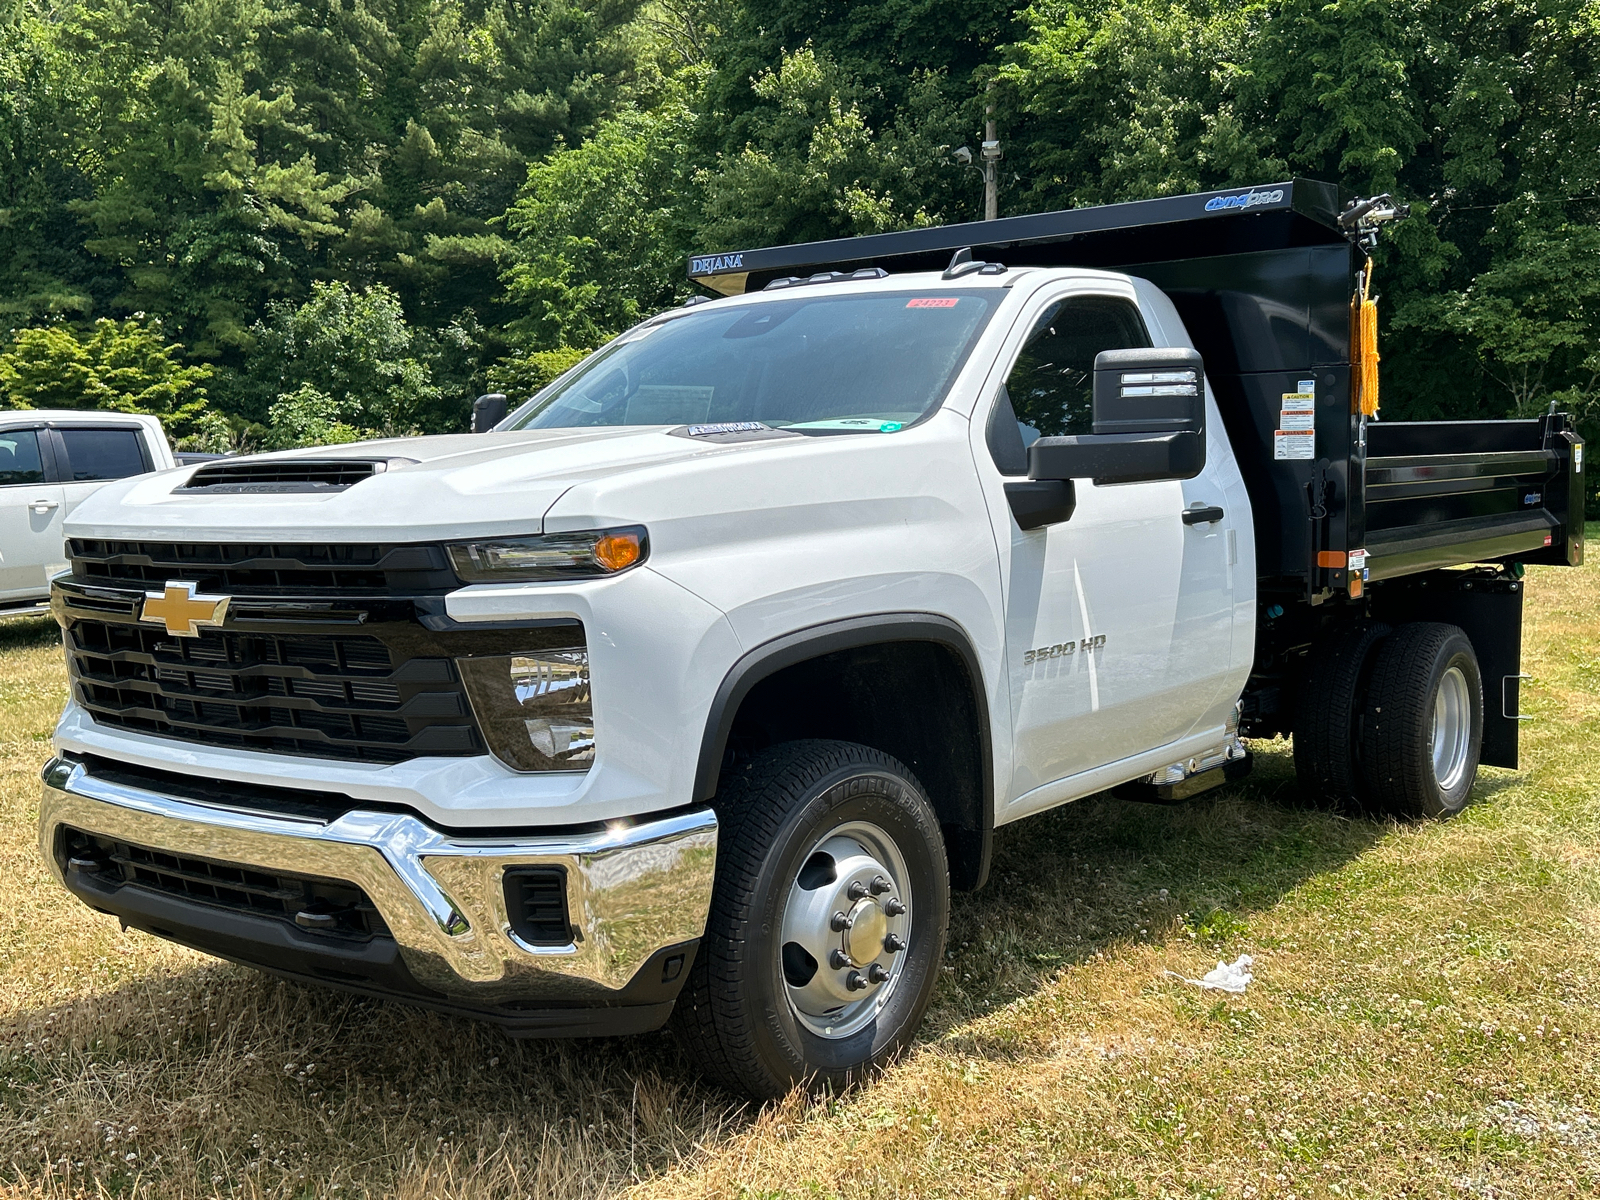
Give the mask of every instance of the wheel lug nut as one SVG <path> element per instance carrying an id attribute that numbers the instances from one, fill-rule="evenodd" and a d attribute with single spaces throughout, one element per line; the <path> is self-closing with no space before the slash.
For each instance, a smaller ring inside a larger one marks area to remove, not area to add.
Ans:
<path id="1" fill-rule="evenodd" d="M 870 885 L 870 891 L 874 896 L 881 895 L 891 890 L 892 885 L 888 879 L 881 875 L 875 876 Z"/>
<path id="2" fill-rule="evenodd" d="M 865 897 L 868 893 L 868 886 L 860 881 L 855 881 L 850 884 L 847 889 L 847 897 L 851 900 L 859 900 Z"/>
<path id="3" fill-rule="evenodd" d="M 876 962 L 869 966 L 867 974 L 868 981 L 873 984 L 880 984 L 884 982 L 889 978 L 889 974 L 886 968 Z"/>
<path id="4" fill-rule="evenodd" d="M 842 950 L 836 948 L 830 951 L 828 958 L 830 968 L 837 970 L 843 970 L 850 966 L 851 962 Z"/>
<path id="5" fill-rule="evenodd" d="M 859 972 L 852 970 L 847 976 L 845 982 L 848 991 L 862 990 L 869 986 L 867 982 Z"/>
<path id="6" fill-rule="evenodd" d="M 905 913 L 906 909 L 905 905 L 896 898 L 892 898 L 884 904 L 884 910 L 890 917 L 901 915 Z"/>
<path id="7" fill-rule="evenodd" d="M 841 932 L 847 928 L 849 923 L 847 915 L 842 911 L 836 911 L 830 919 L 830 927 L 833 932 Z"/>
<path id="8" fill-rule="evenodd" d="M 896 934 L 890 932 L 885 939 L 884 945 L 887 951 L 893 953 L 897 953 L 904 950 L 906 945 L 904 941 Z"/>

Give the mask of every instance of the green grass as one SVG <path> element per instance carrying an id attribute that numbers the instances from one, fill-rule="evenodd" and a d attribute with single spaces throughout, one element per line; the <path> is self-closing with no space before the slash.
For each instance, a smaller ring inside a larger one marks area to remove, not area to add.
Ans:
<path id="1" fill-rule="evenodd" d="M 789 1100 L 757 1111 L 704 1086 L 666 1034 L 604 1042 L 514 1043 L 476 1024 L 289 986 L 131 932 L 69 900 L 48 878 L 33 847 L 38 765 L 64 691 L 54 630 L 38 620 L 0 626 L 0 885 L 0 1169 L 20 1193 L 138 1196 L 600 1196 L 630 1189 L 651 1196 L 1361 1196 L 1538 1197 L 1600 1194 L 1600 571 L 1530 570 L 1526 635 L 1524 770 L 1482 772 L 1472 808 L 1449 823 L 1356 821 L 1298 804 L 1287 745 L 1257 743 L 1258 771 L 1245 783 L 1169 809 L 1096 797 L 1000 831 L 991 887 L 957 901 L 942 984 L 919 1047 L 880 1078 L 842 1098 Z M 1244 997 L 1221 997 L 1177 981 L 1246 951 L 1256 958 L 1256 981 Z"/>

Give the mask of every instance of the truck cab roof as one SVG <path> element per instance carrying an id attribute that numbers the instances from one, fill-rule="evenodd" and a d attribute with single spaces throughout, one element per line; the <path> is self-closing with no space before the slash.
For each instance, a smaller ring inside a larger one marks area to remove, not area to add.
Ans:
<path id="1" fill-rule="evenodd" d="M 0 428 L 46 424 L 55 425 L 92 425 L 96 426 L 117 425 L 129 426 L 138 425 L 148 428 L 153 424 L 159 427 L 159 419 L 152 415 L 100 410 L 52 409 L 18 409 L 0 412 Z"/>

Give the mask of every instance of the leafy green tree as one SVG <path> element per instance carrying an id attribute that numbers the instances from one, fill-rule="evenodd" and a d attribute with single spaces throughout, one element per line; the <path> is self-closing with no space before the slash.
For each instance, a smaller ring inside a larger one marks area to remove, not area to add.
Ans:
<path id="1" fill-rule="evenodd" d="M 554 349 L 515 353 L 494 364 L 488 371 L 488 386 L 491 391 L 506 395 L 513 407 L 529 398 L 583 359 L 591 351 L 570 347 L 560 347 Z"/>
<path id="2" fill-rule="evenodd" d="M 212 371 L 207 365 L 184 365 L 178 357 L 182 347 L 165 339 L 160 322 L 118 321 L 101 318 L 85 336 L 63 326 L 23 329 L 0 355 L 0 398 L 8 408 L 93 409 L 157 415 L 174 436 L 181 436 L 206 409 L 205 383 Z"/>
<path id="3" fill-rule="evenodd" d="M 831 63 L 808 46 L 783 55 L 780 64 L 752 81 L 752 92 L 762 103 L 746 125 L 751 139 L 735 153 L 723 155 L 700 176 L 707 194 L 701 238 L 709 246 L 724 248 L 862 234 L 932 223 L 927 210 L 908 207 L 903 197 L 916 193 L 917 168 L 933 166 L 905 153 L 895 139 L 875 135 L 857 98 L 859 90 Z"/>
<path id="4" fill-rule="evenodd" d="M 398 436 L 420 431 L 440 398 L 426 357 L 427 343 L 408 325 L 396 294 L 381 284 L 359 291 L 341 283 L 314 285 L 310 299 L 297 307 L 279 301 L 252 331 L 257 345 L 250 372 L 261 394 L 271 397 L 265 414 L 271 424 L 309 430 L 318 411 L 330 431 L 341 425 L 371 436 Z M 267 440 L 281 440 L 275 432 Z"/>
<path id="5" fill-rule="evenodd" d="M 626 110 L 581 146 L 558 150 L 529 170 L 525 188 L 505 216 L 506 229 L 517 238 L 515 256 L 504 275 L 509 301 L 523 313 L 511 323 L 512 334 L 530 348 L 593 347 L 688 292 L 683 260 L 691 244 L 683 210 L 695 187 L 685 174 L 684 144 L 694 117 L 685 104 L 674 101 L 650 113 Z"/>
<path id="6" fill-rule="evenodd" d="M 386 138 L 395 149 L 383 163 L 365 224 L 346 248 L 369 254 L 373 276 L 390 282 L 420 317 L 439 324 L 468 307 L 488 312 L 500 298 L 498 278 L 513 256 L 494 222 L 510 205 L 531 164 L 560 149 L 580 145 L 635 91 L 643 42 L 631 22 L 640 0 L 504 0 L 470 3 L 459 0 L 432 0 L 400 26 L 406 73 L 395 98 L 405 97 L 405 117 Z"/>
<path id="7" fill-rule="evenodd" d="M 268 450 L 352 443 L 372 436 L 376 433 L 351 424 L 344 418 L 360 421 L 359 404 L 348 399 L 341 403 L 308 383 L 302 383 L 299 387 L 278 397 L 270 406 L 267 429 L 263 437 L 263 448 Z"/>
<path id="8" fill-rule="evenodd" d="M 195 352 L 208 357 L 246 346 L 249 322 L 267 300 L 294 290 L 297 262 L 338 230 L 337 207 L 356 187 L 354 178 L 319 169 L 311 148 L 318 136 L 298 109 L 292 87 L 259 77 L 261 40 L 268 34 L 269 8 L 259 0 L 172 0 L 85 0 L 66 9 L 52 39 L 78 70 L 82 123 L 75 149 L 94 191 L 71 206 L 90 233 L 87 251 L 120 267 L 123 283 L 117 305 L 163 314 L 190 337 Z"/>
<path id="9" fill-rule="evenodd" d="M 719 31 L 710 40 L 710 57 L 716 67 L 707 86 L 707 110 L 715 116 L 711 131 L 716 151 L 733 153 L 760 137 L 757 129 L 770 102 L 751 85 L 765 74 L 781 69 L 785 57 L 808 48 L 855 89 L 854 101 L 865 123 L 874 130 L 919 120 L 931 108 L 937 121 L 950 106 L 966 107 L 965 141 L 981 123 L 982 87 L 999 47 L 1013 39 L 1016 6 L 990 3 L 985 0 L 878 0 L 867 5 L 846 0 L 744 0 L 713 20 Z"/>
<path id="10" fill-rule="evenodd" d="M 76 111 L 75 76 L 71 63 L 50 43 L 48 17 L 32 2 L 20 3 L 0 15 L 0 322 L 43 322 L 86 314 L 105 304 L 116 291 L 119 281 L 84 250 L 85 233 L 67 205 L 88 195 L 88 183 L 69 156 L 61 152 Z"/>

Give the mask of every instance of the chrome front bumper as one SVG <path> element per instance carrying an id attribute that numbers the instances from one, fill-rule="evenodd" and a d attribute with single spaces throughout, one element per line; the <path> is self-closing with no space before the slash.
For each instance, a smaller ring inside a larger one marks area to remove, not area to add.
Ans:
<path id="1" fill-rule="evenodd" d="M 411 814 L 354 809 L 328 821 L 199 803 L 95 776 L 81 763 L 57 757 L 44 767 L 40 822 L 40 849 L 58 879 L 89 903 L 123 916 L 122 909 L 86 894 L 82 881 L 68 881 L 61 857 L 62 827 L 158 851 L 244 867 L 341 881 L 361 888 L 386 923 L 406 970 L 420 987 L 453 1007 L 471 1010 L 605 1007 L 645 1000 L 662 1007 L 662 952 L 692 944 L 702 935 L 711 897 L 717 842 L 717 818 L 707 809 L 580 833 L 470 837 L 440 832 Z M 573 941 L 561 946 L 529 945 L 513 932 L 503 878 L 506 868 L 543 865 L 564 867 Z M 208 949 L 168 921 L 146 927 Z M 247 951 L 223 954 L 276 969 L 271 955 L 253 956 Z M 316 936 L 274 929 L 273 938 L 298 938 L 315 948 Z M 686 964 L 666 967 L 672 982 Z M 262 917 L 243 917 L 258 929 L 267 923 Z M 639 982 L 648 963 L 656 978 Z"/>

